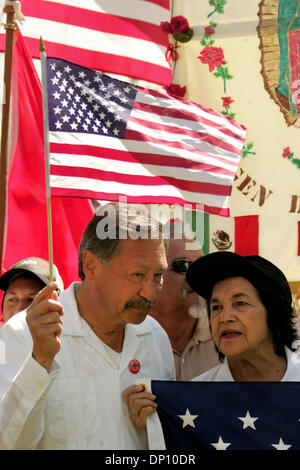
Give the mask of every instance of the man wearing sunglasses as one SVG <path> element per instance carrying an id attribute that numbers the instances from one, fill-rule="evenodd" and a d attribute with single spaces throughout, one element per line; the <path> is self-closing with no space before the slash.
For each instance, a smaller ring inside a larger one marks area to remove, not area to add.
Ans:
<path id="1" fill-rule="evenodd" d="M 172 346 L 176 370 L 176 380 L 189 380 L 197 375 L 201 371 L 205 371 L 219 364 L 219 359 L 211 336 L 205 302 L 199 295 L 192 291 L 186 282 L 186 273 L 190 265 L 202 255 L 201 249 L 196 241 L 189 238 L 176 239 L 174 234 L 181 233 L 175 227 L 183 222 L 177 220 L 170 222 L 170 238 L 167 257 L 168 267 L 164 274 L 164 280 L 162 293 L 157 300 L 155 306 L 150 310 L 150 314 L 158 321 L 168 334 Z"/>

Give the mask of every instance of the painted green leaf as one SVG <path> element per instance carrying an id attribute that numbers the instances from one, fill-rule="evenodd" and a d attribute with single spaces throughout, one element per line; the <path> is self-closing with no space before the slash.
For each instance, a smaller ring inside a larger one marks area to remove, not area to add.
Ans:
<path id="1" fill-rule="evenodd" d="M 173 36 L 175 40 L 181 42 L 181 43 L 185 43 L 189 41 L 193 36 L 193 30 L 191 27 L 188 31 L 184 32 L 182 32 L 174 33 Z"/>
<path id="2" fill-rule="evenodd" d="M 231 112 L 222 110 L 221 112 L 223 115 L 227 115 L 226 116 L 234 119 L 236 115 L 236 113 Z"/>
<path id="3" fill-rule="evenodd" d="M 217 66 L 216 68 L 216 72 L 213 73 L 214 76 L 217 77 L 223 76 L 223 70 L 221 66 Z"/>
<path id="4" fill-rule="evenodd" d="M 254 155 L 256 155 L 256 152 L 252 152 L 249 150 L 253 148 L 253 143 L 251 142 L 249 143 L 245 143 L 242 150 L 242 154 L 241 156 L 242 158 L 246 158 L 249 154 Z"/>
<path id="5" fill-rule="evenodd" d="M 296 159 L 296 158 L 292 160 L 292 162 L 300 171 L 300 159 Z"/>
<path id="6" fill-rule="evenodd" d="M 216 8 L 220 8 L 225 6 L 227 2 L 225 1 L 227 0 L 209 0 L 209 4 L 214 7 Z"/>
<path id="7" fill-rule="evenodd" d="M 229 67 L 224 67 L 223 69 L 224 73 L 224 77 L 228 80 L 232 79 L 234 77 L 229 73 L 228 68 Z"/>

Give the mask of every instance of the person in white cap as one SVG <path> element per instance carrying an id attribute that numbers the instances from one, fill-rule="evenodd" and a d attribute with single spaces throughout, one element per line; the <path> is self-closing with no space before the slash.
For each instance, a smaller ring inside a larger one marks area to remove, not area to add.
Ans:
<path id="1" fill-rule="evenodd" d="M 49 274 L 49 262 L 39 257 L 29 257 L 18 262 L 12 266 L 0 278 L 0 289 L 4 291 L 4 295 L 2 301 L 2 315 L 4 323 L 8 321 L 13 315 L 26 309 L 32 302 L 37 293 L 47 285 L 50 283 Z M 53 277 L 58 286 L 58 293 L 61 293 L 64 289 L 64 285 L 56 266 L 54 264 Z"/>

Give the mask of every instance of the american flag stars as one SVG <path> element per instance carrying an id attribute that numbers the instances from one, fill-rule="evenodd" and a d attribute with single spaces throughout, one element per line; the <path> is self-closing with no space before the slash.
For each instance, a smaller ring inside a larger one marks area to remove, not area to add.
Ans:
<path id="1" fill-rule="evenodd" d="M 182 426 L 184 429 L 187 425 L 195 428 L 195 422 L 194 424 L 195 419 L 199 417 L 199 415 L 192 415 L 187 408 L 184 415 L 176 415 L 183 421 Z M 256 417 L 252 417 L 248 409 L 244 417 L 240 417 L 236 418 L 243 422 L 243 429 L 250 427 L 251 429 L 256 430 L 254 423 L 256 421 L 260 418 Z M 222 436 L 218 436 L 218 441 L 209 444 L 217 450 L 226 450 L 231 444 L 231 442 L 224 442 Z M 290 444 L 286 444 L 280 436 L 278 443 L 273 443 L 269 444 L 277 450 L 287 450 L 292 447 Z M 217 422 L 216 427 L 217 429 Z"/>
<path id="2" fill-rule="evenodd" d="M 187 409 L 185 415 L 179 415 L 177 416 L 183 420 L 183 428 L 189 425 L 195 428 L 194 420 L 199 416 L 197 415 L 191 415 L 189 409 Z"/>
<path id="3" fill-rule="evenodd" d="M 47 62 L 49 122 L 50 131 L 86 133 L 119 138 L 124 138 L 126 126 L 137 91 L 137 87 L 106 76 L 92 70 L 81 67 L 75 64 L 67 65 L 65 61 L 49 57 Z"/>

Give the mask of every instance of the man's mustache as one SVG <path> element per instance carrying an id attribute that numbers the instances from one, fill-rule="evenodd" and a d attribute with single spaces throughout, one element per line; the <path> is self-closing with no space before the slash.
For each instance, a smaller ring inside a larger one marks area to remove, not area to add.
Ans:
<path id="1" fill-rule="evenodd" d="M 131 300 L 126 303 L 125 307 L 128 308 L 144 308 L 148 310 L 152 308 L 154 308 L 153 307 L 155 303 L 154 301 L 148 301 L 148 300 L 144 298 L 142 298 L 135 300 Z"/>
<path id="2" fill-rule="evenodd" d="M 189 288 L 183 287 L 181 292 L 182 300 L 185 300 L 187 296 L 187 294 L 190 294 L 188 293 L 193 292 L 193 290 Z"/>

